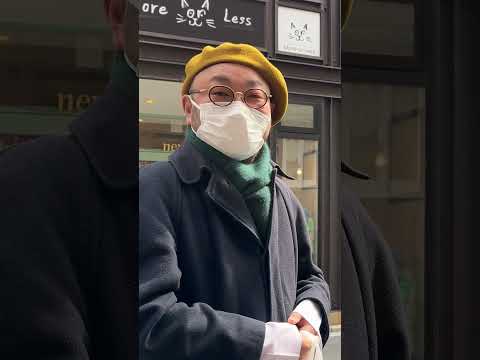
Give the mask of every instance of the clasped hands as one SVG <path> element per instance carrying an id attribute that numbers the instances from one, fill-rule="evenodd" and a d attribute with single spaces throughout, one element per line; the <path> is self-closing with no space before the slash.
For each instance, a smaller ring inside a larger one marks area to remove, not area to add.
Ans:
<path id="1" fill-rule="evenodd" d="M 288 323 L 296 326 L 300 332 L 302 341 L 301 344 L 301 350 L 299 360 L 306 360 L 309 354 L 311 349 L 316 345 L 315 340 L 318 340 L 319 334 L 312 326 L 302 315 L 297 312 L 292 312 L 288 319 Z M 315 337 L 310 336 L 311 333 Z"/>

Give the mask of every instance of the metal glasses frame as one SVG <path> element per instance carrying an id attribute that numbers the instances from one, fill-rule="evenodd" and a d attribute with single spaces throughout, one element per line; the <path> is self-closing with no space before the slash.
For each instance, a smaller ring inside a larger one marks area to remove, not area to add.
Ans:
<path id="1" fill-rule="evenodd" d="M 190 91 L 188 95 L 192 95 L 208 91 L 208 95 L 211 102 L 216 105 L 222 107 L 229 106 L 235 99 L 237 94 L 242 94 L 242 101 L 248 106 L 257 110 L 263 108 L 267 103 L 273 96 L 262 89 L 256 88 L 249 89 L 243 92 L 235 91 L 229 87 L 225 85 L 215 85 L 206 89 L 194 90 Z M 212 99 L 211 92 L 214 88 L 225 88 L 231 91 L 233 95 L 232 100 L 224 105 L 221 105 L 217 103 Z M 245 94 L 253 90 L 258 90 L 262 91 L 265 95 L 265 102 L 262 106 L 254 107 L 250 106 L 245 100 Z"/>

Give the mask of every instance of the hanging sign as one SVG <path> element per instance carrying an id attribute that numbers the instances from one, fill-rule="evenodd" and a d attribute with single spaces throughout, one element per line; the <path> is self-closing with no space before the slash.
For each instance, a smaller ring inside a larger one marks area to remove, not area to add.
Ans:
<path id="1" fill-rule="evenodd" d="M 266 5 L 264 1 L 258 0 L 151 0 L 142 2 L 140 10 L 140 30 L 141 34 L 192 41 L 209 42 L 222 42 L 226 41 L 248 43 L 261 48 L 265 48 L 265 17 Z"/>
<path id="2" fill-rule="evenodd" d="M 282 6 L 278 6 L 277 15 L 277 53 L 282 54 L 308 57 L 321 59 L 321 16 L 320 12 L 310 11 Z"/>

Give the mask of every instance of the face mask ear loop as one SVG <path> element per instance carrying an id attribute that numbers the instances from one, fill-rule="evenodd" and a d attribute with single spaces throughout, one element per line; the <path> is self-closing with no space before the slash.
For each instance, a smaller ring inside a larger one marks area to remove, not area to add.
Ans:
<path id="1" fill-rule="evenodd" d="M 273 128 L 278 125 L 280 124 L 281 120 L 280 120 L 275 123 L 276 124 L 271 125 L 271 128 Z"/>
<path id="2" fill-rule="evenodd" d="M 192 94 L 188 94 L 185 96 L 187 96 L 191 103 L 195 108 L 200 109 L 200 107 L 193 99 L 191 95 Z"/>
<path id="3" fill-rule="evenodd" d="M 137 67 L 133 65 L 127 55 L 125 50 L 124 49 L 123 54 L 124 58 L 127 64 L 130 68 L 136 75 L 138 77 L 139 75 Z"/>

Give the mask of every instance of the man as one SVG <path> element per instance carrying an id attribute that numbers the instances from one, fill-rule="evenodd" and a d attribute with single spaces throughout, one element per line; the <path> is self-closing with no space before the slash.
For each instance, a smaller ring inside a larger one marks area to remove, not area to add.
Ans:
<path id="1" fill-rule="evenodd" d="M 135 40 L 125 35 L 125 31 L 135 34 L 138 16 L 130 5 L 126 14 L 124 0 L 106 0 L 105 8 L 113 30 L 114 40 L 118 53 L 112 71 L 112 78 L 105 95 L 70 125 L 70 134 L 66 136 L 48 136 L 7 150 L 0 157 L 0 202 L 2 209 L 0 220 L 0 279 L 2 286 L 0 298 L 0 359 L 137 359 L 137 300 L 138 176 L 138 79 L 124 58 L 127 47 L 131 62 L 136 62 L 133 56 L 138 45 Z"/>
<path id="2" fill-rule="evenodd" d="M 329 290 L 321 270 L 312 262 L 307 229 L 302 207 L 282 178 L 288 177 L 270 158 L 269 148 L 265 142 L 272 126 L 280 121 L 286 110 L 288 99 L 287 87 L 282 74 L 254 47 L 244 44 L 223 43 L 217 47 L 207 46 L 187 63 L 181 98 L 188 128 L 185 144 L 170 157 L 168 162 L 154 164 L 143 169 L 140 174 L 139 313 L 139 344 L 141 359 L 157 359 L 162 356 L 173 359 L 305 359 L 314 335 L 325 344 L 329 330 L 327 315 L 330 308 Z"/>

